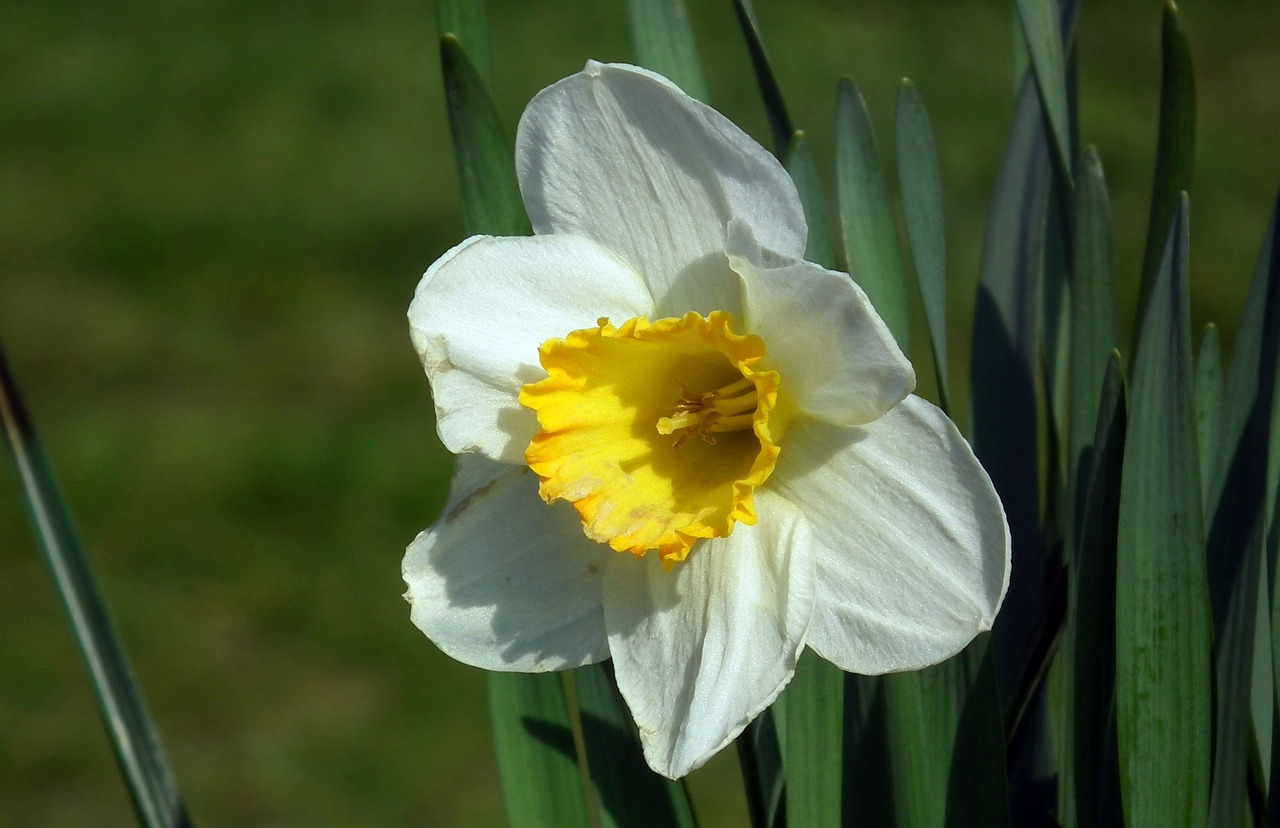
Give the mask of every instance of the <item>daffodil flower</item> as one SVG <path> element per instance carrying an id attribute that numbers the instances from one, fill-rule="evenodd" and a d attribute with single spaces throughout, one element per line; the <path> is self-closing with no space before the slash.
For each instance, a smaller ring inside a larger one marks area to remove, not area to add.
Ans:
<path id="1" fill-rule="evenodd" d="M 653 770 L 675 779 L 696 768 L 737 736 L 785 688 L 805 645 L 843 670 L 869 674 L 916 669 L 952 656 L 992 623 L 1009 581 L 1009 534 L 998 496 L 969 446 L 941 410 L 913 395 L 914 370 L 853 280 L 803 260 L 807 226 L 793 182 L 773 157 L 728 120 L 651 71 L 594 63 L 537 94 L 522 116 L 516 141 L 517 172 L 534 237 L 471 237 L 443 255 L 424 275 L 409 310 L 411 335 L 432 386 L 441 441 L 459 457 L 451 494 L 440 520 L 411 543 L 403 563 L 413 622 L 448 655 L 485 669 L 534 672 L 573 668 L 610 658 Z"/>

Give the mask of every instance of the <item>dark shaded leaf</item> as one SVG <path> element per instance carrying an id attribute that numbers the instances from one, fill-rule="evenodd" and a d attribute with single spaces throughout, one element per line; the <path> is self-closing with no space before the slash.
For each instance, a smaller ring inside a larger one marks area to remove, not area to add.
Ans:
<path id="1" fill-rule="evenodd" d="M 779 86 L 767 55 L 754 11 L 750 0 L 734 0 L 734 7 L 750 56 L 775 144 L 774 153 L 780 158 L 786 157 L 788 142 L 795 131 Z"/>
<path id="2" fill-rule="evenodd" d="M 795 675 L 786 690 L 786 806 L 787 824 L 795 826 L 837 826 L 841 825 L 844 691 L 844 673 L 806 648 L 800 659 Z"/>
<path id="3" fill-rule="evenodd" d="M 535 674 L 491 672 L 487 674 L 491 724 L 506 813 L 512 828 L 571 828 L 590 825 L 562 676 L 559 672 Z"/>
<path id="4" fill-rule="evenodd" d="M 682 783 L 666 779 L 654 773 L 646 764 L 635 727 L 613 677 L 611 662 L 606 661 L 575 670 L 576 688 L 590 779 L 596 795 L 600 822 L 603 828 L 645 828 L 649 826 L 673 826 L 685 828 L 696 824 L 688 796 Z"/>

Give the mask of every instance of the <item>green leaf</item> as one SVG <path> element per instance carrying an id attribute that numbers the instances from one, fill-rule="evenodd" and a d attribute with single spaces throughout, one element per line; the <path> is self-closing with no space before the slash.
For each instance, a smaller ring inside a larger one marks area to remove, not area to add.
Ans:
<path id="1" fill-rule="evenodd" d="M 1116 686 L 1118 739 L 1125 820 L 1130 825 L 1201 825 L 1206 821 L 1209 796 L 1210 723 L 1210 607 L 1204 557 L 1204 536 L 1194 415 L 1188 308 L 1188 231 L 1185 195 L 1175 218 L 1138 340 L 1133 380 L 1131 413 L 1125 451 L 1118 536 Z"/>
<path id="2" fill-rule="evenodd" d="M 949 387 L 948 374 L 945 225 L 943 214 L 942 187 L 933 132 L 923 99 L 910 80 L 904 79 L 898 92 L 896 126 L 898 171 L 906 226 L 918 285 L 929 330 L 935 366 L 940 404 L 944 410 L 949 409 Z"/>
<path id="3" fill-rule="evenodd" d="M 490 717 L 506 812 L 512 828 L 571 828 L 590 825 L 562 676 L 558 673 L 525 674 L 521 673 L 489 672 L 488 679 Z"/>
<path id="4" fill-rule="evenodd" d="M 795 675 L 786 690 L 786 813 L 788 826 L 841 826 L 844 692 L 844 673 L 806 647 L 799 660 Z"/>
<path id="5" fill-rule="evenodd" d="M 1099 399 L 1081 514 L 1080 529 L 1070 594 L 1068 638 L 1071 642 L 1072 683 L 1069 691 L 1072 795 L 1077 825 L 1085 826 L 1120 824 L 1120 800 L 1114 708 L 1115 676 L 1116 551 L 1122 472 L 1127 421 L 1123 372 L 1118 352 L 1112 351 L 1107 361 Z"/>
<path id="6" fill-rule="evenodd" d="M 747 46 L 774 140 L 775 154 L 780 158 L 786 157 L 788 143 L 795 131 L 774 72 L 766 52 L 755 14 L 750 0 L 734 0 L 735 12 Z"/>
<path id="7" fill-rule="evenodd" d="M 1071 159 L 1073 154 L 1071 141 L 1065 63 L 1063 55 L 1063 38 L 1059 23 L 1058 3 L 1053 0 L 1017 0 L 1018 13 L 1047 120 L 1049 124 L 1059 167 L 1066 181 L 1071 182 Z"/>
<path id="8" fill-rule="evenodd" d="M 0 425 L 28 518 L 89 676 L 108 739 L 129 792 L 139 823 L 152 828 L 187 825 L 189 821 L 161 741 L 97 585 L 91 565 L 81 546 L 67 505 L 61 496 L 52 471 L 4 355 L 0 347 Z"/>
<path id="9" fill-rule="evenodd" d="M 640 742 L 628 710 L 616 686 L 610 662 L 606 661 L 574 671 L 582 730 L 591 782 L 596 795 L 601 827 L 606 828 L 641 828 L 652 825 L 690 827 L 696 824 L 685 788 L 680 782 L 669 780 L 654 773 L 645 762 Z"/>
<path id="10" fill-rule="evenodd" d="M 894 825 L 900 821 L 895 818 L 890 750 L 890 739 L 885 687 L 888 677 L 845 674 L 845 687 L 843 777 L 843 801 L 844 823 L 848 825 Z"/>
<path id="11" fill-rule="evenodd" d="M 942 663 L 919 671 L 884 676 L 893 782 L 894 808 L 899 824 L 927 828 L 934 826 L 972 826 L 984 828 L 1008 824 L 1006 765 L 998 696 L 989 635 L 981 635 L 958 655 Z"/>
<path id="12" fill-rule="evenodd" d="M 783 760 L 775 714 L 781 707 L 776 701 L 774 706 L 764 711 L 750 723 L 736 741 L 748 808 L 753 828 L 776 828 L 785 825 Z"/>
<path id="13" fill-rule="evenodd" d="M 1181 193 L 1191 191 L 1196 105 L 1193 71 L 1190 52 L 1179 18 L 1176 6 L 1171 0 L 1165 1 L 1162 30 L 1162 69 L 1157 152 L 1138 306 L 1138 321 L 1143 319 L 1172 219 Z"/>
<path id="14" fill-rule="evenodd" d="M 973 447 L 1000 495 L 1010 525 L 1013 558 L 1009 590 L 993 631 L 1002 694 L 1007 698 L 1023 679 L 1044 613 L 1047 576 L 1040 525 L 1038 420 L 1035 378 L 1040 346 L 1038 340 L 1039 284 L 1050 177 L 1048 146 L 1034 86 L 1029 77 L 1023 83 L 1001 165 L 983 244 L 970 365 L 973 417 Z"/>
<path id="15" fill-rule="evenodd" d="M 445 35 L 441 41 L 441 55 L 447 105 L 461 187 L 465 224 L 469 233 L 500 235 L 528 235 L 532 231 L 523 207 L 515 171 L 513 151 L 484 83 L 472 64 L 460 41 L 452 35 Z"/>
<path id="16" fill-rule="evenodd" d="M 883 174 L 874 132 L 862 97 L 851 81 L 844 77 L 839 83 L 837 94 L 835 140 L 837 199 L 844 252 L 850 275 L 865 292 L 903 350 L 910 353 L 906 282 L 893 209 Z"/>
<path id="17" fill-rule="evenodd" d="M 1207 500 L 1212 517 L 1208 534 L 1209 579 L 1215 631 L 1216 700 L 1214 770 L 1209 824 L 1219 826 L 1244 824 L 1247 800 L 1248 759 L 1252 745 L 1251 721 L 1252 675 L 1258 592 L 1265 530 L 1267 462 L 1280 335 L 1280 263 L 1271 261 L 1273 238 L 1268 238 L 1260 257 L 1238 330 L 1221 411 L 1216 450 L 1204 475 L 1210 479 Z"/>
<path id="18" fill-rule="evenodd" d="M 1223 388 L 1220 341 L 1216 325 L 1208 322 L 1204 331 L 1196 363 L 1195 389 L 1196 397 L 1196 422 L 1200 453 L 1200 467 L 1202 471 L 1202 501 L 1206 514 L 1211 513 L 1211 505 L 1209 501 L 1212 476 L 1209 472 L 1213 468 L 1216 455 Z"/>
<path id="19" fill-rule="evenodd" d="M 684 0 L 628 0 L 628 11 L 633 48 L 639 64 L 667 77 L 692 97 L 706 101 L 708 94 Z"/>
<path id="20" fill-rule="evenodd" d="M 811 144 L 803 131 L 797 131 L 789 142 L 786 160 L 786 166 L 797 188 L 803 208 L 808 228 L 808 234 L 805 258 L 830 269 L 836 268 L 834 247 L 831 240 L 830 223 L 818 168 Z"/>
<path id="21" fill-rule="evenodd" d="M 486 0 L 437 0 L 437 27 L 440 36 L 452 35 L 463 47 L 469 56 L 483 85 L 488 87 L 492 82 L 490 31 Z"/>
<path id="22" fill-rule="evenodd" d="M 1113 350 L 1117 346 L 1115 283 L 1110 207 L 1103 168 L 1096 147 L 1088 147 L 1081 160 L 1074 205 L 1073 242 L 1074 263 L 1070 289 L 1070 432 L 1069 436 L 1070 490 L 1073 494 L 1072 525 L 1081 525 L 1090 475 L 1086 453 L 1093 444 L 1104 382 Z"/>

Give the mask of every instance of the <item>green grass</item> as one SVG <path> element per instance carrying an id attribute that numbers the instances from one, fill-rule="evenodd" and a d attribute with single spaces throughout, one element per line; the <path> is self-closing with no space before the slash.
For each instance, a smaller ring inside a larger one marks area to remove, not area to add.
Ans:
<path id="1" fill-rule="evenodd" d="M 339 2 L 129 2 L 113 5 L 15 0 L 0 6 L 0 333 L 163 734 L 197 825 L 502 824 L 479 673 L 442 657 L 409 623 L 398 566 L 404 545 L 433 519 L 447 487 L 449 460 L 434 438 L 428 389 L 409 345 L 403 314 L 420 271 L 462 235 L 429 3 L 385 2 L 369 13 Z M 928 105 L 939 144 L 947 214 L 954 383 L 961 387 L 981 231 L 1011 105 L 1011 3 L 757 2 L 764 34 L 797 125 L 807 129 L 828 171 L 835 78 L 849 73 L 865 93 L 892 170 L 892 107 L 900 76 L 911 75 Z M 10 475 L 0 477 L 0 811 L 17 825 L 129 825 L 132 817 L 68 631 L 30 538 Z M 1280 67 L 1263 14 L 1243 5 L 1190 4 L 1183 10 L 1199 78 L 1200 130 L 1192 214 L 1192 275 L 1197 321 L 1220 321 L 1228 343 L 1279 174 L 1280 107 L 1269 84 Z M 1136 285 L 1153 164 L 1160 4 L 1085 3 L 1081 26 L 1082 140 L 1099 144 L 1112 190 L 1121 281 Z M 493 3 L 496 102 L 511 126 L 533 92 L 593 59 L 629 59 L 624 10 L 615 2 Z M 769 134 L 728 3 L 698 3 L 694 18 L 714 103 L 760 139 Z M 743 814 L 731 751 L 691 779 L 704 825 L 735 825 Z M 917 324 L 918 362 L 928 352 Z"/>

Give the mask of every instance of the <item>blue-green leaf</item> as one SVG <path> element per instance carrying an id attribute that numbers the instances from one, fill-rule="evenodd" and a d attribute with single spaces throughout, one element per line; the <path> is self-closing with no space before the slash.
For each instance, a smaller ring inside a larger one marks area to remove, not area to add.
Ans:
<path id="1" fill-rule="evenodd" d="M 686 790 L 681 783 L 660 777 L 647 766 L 633 722 L 614 680 L 610 661 L 580 668 L 574 673 L 583 737 L 591 783 L 597 798 L 598 812 L 602 828 L 639 828 L 656 825 L 684 828 L 696 825 Z"/>
<path id="2" fill-rule="evenodd" d="M 836 101 L 835 148 L 837 195 L 844 254 L 850 275 L 865 292 L 903 350 L 910 352 L 906 284 L 897 229 L 872 126 L 862 97 L 852 82 L 846 77 L 839 82 Z"/>
<path id="3" fill-rule="evenodd" d="M 1270 260 L 1274 227 L 1269 230 L 1238 329 L 1220 416 L 1215 452 L 1210 457 L 1211 465 L 1202 471 L 1210 481 L 1206 501 L 1209 505 L 1208 559 L 1215 637 L 1216 718 L 1210 824 L 1215 826 L 1242 825 L 1246 816 L 1248 760 L 1252 745 L 1251 718 L 1252 674 L 1258 591 L 1265 529 L 1267 466 L 1274 389 L 1280 343 L 1280 268 Z"/>
<path id="4" fill-rule="evenodd" d="M 1069 690 L 1071 758 L 1071 788 L 1076 824 L 1083 826 L 1119 824 L 1120 802 L 1114 710 L 1115 674 L 1116 550 L 1122 469 L 1127 421 L 1123 373 L 1118 352 L 1112 351 L 1106 364 L 1090 451 L 1081 514 L 1076 557 L 1072 572 L 1069 614 L 1072 666 L 1072 680 Z"/>
<path id="5" fill-rule="evenodd" d="M 982 634 L 954 658 L 924 670 L 890 675 L 884 678 L 893 780 L 894 811 L 900 825 L 919 826 L 972 826 L 984 828 L 1008 824 L 1008 797 L 1003 733 L 990 637 Z"/>
<path id="6" fill-rule="evenodd" d="M 1118 738 L 1124 810 L 1128 825 L 1202 825 L 1209 805 L 1211 628 L 1194 411 L 1188 307 L 1188 233 L 1185 195 L 1176 214 L 1139 335 L 1133 379 L 1131 412 L 1125 451 L 1118 536 L 1116 686 Z"/>
<path id="7" fill-rule="evenodd" d="M 0 426 L 29 520 L 89 676 L 109 741 L 130 794 L 139 823 L 150 828 L 164 828 L 187 825 L 189 821 L 159 736 L 95 580 L 93 570 L 81 546 L 67 505 L 61 496 L 52 471 L 3 353 L 0 347 Z"/>
<path id="8" fill-rule="evenodd" d="M 786 691 L 786 804 L 787 824 L 831 828 L 841 825 L 844 691 L 844 673 L 806 648 L 800 659 L 795 675 Z"/>
<path id="9" fill-rule="evenodd" d="M 639 64 L 665 76 L 674 82 L 690 96 L 704 101 L 709 98 L 684 0 L 628 0 L 628 11 L 632 43 Z"/>
<path id="10" fill-rule="evenodd" d="M 1143 319 L 1172 219 L 1181 193 L 1191 191 L 1196 107 L 1193 71 L 1190 52 L 1173 0 L 1166 0 L 1162 28 L 1162 68 L 1157 152 L 1138 306 L 1138 321 Z"/>
<path id="11" fill-rule="evenodd" d="M 558 673 L 535 674 L 491 672 L 487 675 L 491 724 L 506 813 L 512 828 L 573 828 L 590 825 L 562 675 Z"/>
<path id="12" fill-rule="evenodd" d="M 1206 514 L 1211 513 L 1210 488 L 1213 476 L 1210 472 L 1213 468 L 1216 455 L 1223 388 L 1220 341 L 1216 325 L 1208 323 L 1204 331 L 1196 362 L 1195 390 L 1196 394 L 1196 419 L 1202 474 L 1202 500 Z"/>
<path id="13" fill-rule="evenodd" d="M 460 41 L 452 35 L 445 35 L 441 42 L 441 54 L 447 104 L 461 188 L 465 224 L 468 232 L 498 235 L 528 235 L 531 231 L 521 198 L 515 171 L 513 151 L 484 83 L 472 64 Z"/>
<path id="14" fill-rule="evenodd" d="M 994 630 L 1002 695 L 1008 699 L 1027 668 L 1045 606 L 1046 568 L 1043 558 L 1040 515 L 1035 367 L 1039 358 L 1038 326 L 1039 284 L 1050 174 L 1049 150 L 1034 86 L 1029 77 L 1023 83 L 1001 166 L 983 244 L 971 356 L 973 446 L 1000 495 L 1010 525 L 1013 558 L 1009 590 Z"/>
<path id="15" fill-rule="evenodd" d="M 1059 23 L 1059 7 L 1055 0 L 1017 0 L 1018 15 L 1026 42 L 1040 95 L 1051 131 L 1059 165 L 1067 182 L 1071 180 L 1070 169 L 1073 152 L 1071 143 L 1065 63 L 1063 55 L 1063 38 Z"/>
<path id="16" fill-rule="evenodd" d="M 918 285 L 929 330 L 934 359 L 939 399 L 942 408 L 949 409 L 947 329 L 946 253 L 941 180 L 932 126 L 923 100 L 915 86 L 904 78 L 898 93 L 896 126 L 898 171 L 905 221 Z"/>
<path id="17" fill-rule="evenodd" d="M 808 234 L 805 258 L 830 269 L 836 268 L 834 247 L 832 243 L 826 200 L 811 143 L 802 131 L 797 131 L 789 142 L 786 160 L 786 166 L 797 188 L 802 204 L 808 228 Z"/>

